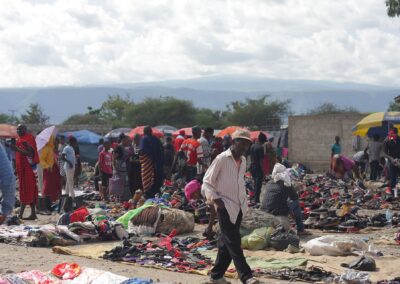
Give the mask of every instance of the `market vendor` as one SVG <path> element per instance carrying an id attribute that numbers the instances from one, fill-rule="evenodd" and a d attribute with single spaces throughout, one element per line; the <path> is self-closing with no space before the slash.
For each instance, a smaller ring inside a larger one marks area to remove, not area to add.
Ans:
<path id="1" fill-rule="evenodd" d="M 277 217 L 283 227 L 287 230 L 290 228 L 289 213 L 292 213 L 296 221 L 298 235 L 309 235 L 310 233 L 304 229 L 302 214 L 299 203 L 299 198 L 297 193 L 293 187 L 292 188 L 291 178 L 285 166 L 279 163 L 276 163 L 272 173 L 272 180 L 266 184 L 266 192 L 262 201 L 260 209 L 272 214 Z"/>
<path id="2" fill-rule="evenodd" d="M 361 179 L 360 173 L 358 168 L 355 162 L 351 159 L 343 155 L 334 155 L 332 159 L 332 165 L 333 171 L 336 177 L 343 179 L 341 178 L 351 177 L 353 173 L 354 175 L 357 179 Z"/>

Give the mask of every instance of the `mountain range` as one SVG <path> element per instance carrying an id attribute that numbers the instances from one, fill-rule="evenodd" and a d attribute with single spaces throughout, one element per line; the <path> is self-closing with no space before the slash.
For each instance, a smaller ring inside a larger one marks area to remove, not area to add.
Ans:
<path id="1" fill-rule="evenodd" d="M 342 107 L 353 107 L 363 112 L 385 111 L 394 97 L 400 94 L 400 87 L 392 87 L 344 82 L 297 80 L 288 80 L 247 76 L 212 76 L 192 79 L 137 83 L 107 84 L 84 86 L 41 87 L 23 88 L 0 88 L 0 113 L 10 113 L 14 111 L 18 114 L 22 114 L 30 103 L 39 103 L 50 117 L 51 123 L 60 123 L 73 114 L 85 113 L 88 106 L 99 107 L 108 96 L 118 94 L 122 95 L 129 94 L 136 103 L 147 97 L 156 97 L 171 96 L 192 101 L 195 106 L 222 110 L 232 101 L 254 98 L 267 94 L 278 100 L 290 100 L 291 111 L 295 114 L 302 114 L 323 103 L 330 102 Z"/>

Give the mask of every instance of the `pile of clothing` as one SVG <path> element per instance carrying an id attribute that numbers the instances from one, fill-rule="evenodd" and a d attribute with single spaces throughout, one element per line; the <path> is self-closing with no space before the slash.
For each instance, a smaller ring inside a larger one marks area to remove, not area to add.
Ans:
<path id="1" fill-rule="evenodd" d="M 16 283 L 21 284 L 37 283 L 56 284 L 101 284 L 105 283 L 112 284 L 150 284 L 155 283 L 152 279 L 134 278 L 130 279 L 126 277 L 114 274 L 110 272 L 91 268 L 81 267 L 75 263 L 62 263 L 55 265 L 51 271 L 45 272 L 35 270 L 18 273 L 0 275 L 0 283 L 5 284 L 12 284 Z"/>
<path id="2" fill-rule="evenodd" d="M 156 233 L 168 233 L 175 229 L 176 229 L 178 234 L 190 233 L 193 232 L 195 224 L 193 214 L 179 209 L 171 208 L 164 204 L 161 199 L 148 199 L 145 204 L 140 207 L 127 212 L 116 221 L 120 223 L 127 229 L 130 234 L 141 235 L 152 235 Z"/>
<path id="3" fill-rule="evenodd" d="M 175 230 L 171 234 L 165 237 L 160 237 L 155 241 L 146 240 L 142 241 L 138 241 L 137 239 L 129 240 L 125 240 L 121 246 L 116 247 L 110 251 L 107 251 L 103 256 L 103 258 L 113 261 L 121 261 L 135 263 L 140 265 L 158 267 L 178 272 L 185 272 L 209 269 L 212 267 L 212 263 L 211 259 L 202 255 L 201 251 L 207 250 L 215 248 L 215 242 L 211 242 L 207 240 L 201 240 L 197 238 L 190 237 L 184 238 L 175 238 L 176 232 Z"/>
<path id="4" fill-rule="evenodd" d="M 121 224 L 110 221 L 106 218 L 97 218 L 91 221 L 84 221 L 68 222 L 68 225 L 63 224 L 55 225 L 51 224 L 41 225 L 22 225 L 8 226 L 4 225 L 0 226 L 0 242 L 17 245 L 38 247 L 63 246 L 73 245 L 85 242 L 92 241 L 121 240 L 127 238 L 128 234 Z"/>

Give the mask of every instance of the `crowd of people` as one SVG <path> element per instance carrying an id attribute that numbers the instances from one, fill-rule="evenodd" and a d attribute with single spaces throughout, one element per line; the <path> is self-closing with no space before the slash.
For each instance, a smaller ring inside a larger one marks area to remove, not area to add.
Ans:
<path id="1" fill-rule="evenodd" d="M 223 276 L 232 259 L 243 283 L 257 283 L 253 276 L 241 249 L 240 226 L 242 217 L 246 214 L 248 206 L 255 206 L 277 217 L 283 226 L 289 228 L 289 214 L 294 217 L 298 235 L 308 234 L 304 227 L 298 196 L 292 185 L 291 178 L 287 170 L 287 162 L 276 154 L 271 140 L 261 131 L 256 141 L 252 140 L 247 130 L 238 129 L 231 135 L 220 138 L 214 136 L 214 129 L 194 126 L 189 136 L 182 130 L 175 139 L 170 136 L 164 137 L 164 143 L 154 135 L 151 126 L 145 126 L 143 135 L 137 134 L 132 138 L 122 133 L 117 140 L 101 140 L 98 146 L 98 160 L 95 167 L 95 183 L 102 199 L 108 202 L 111 196 L 118 195 L 120 201 L 138 198 L 139 192 L 143 199 L 160 198 L 161 190 L 166 181 L 173 183 L 180 181 L 184 186 L 184 193 L 187 201 L 202 200 L 207 204 L 210 211 L 210 221 L 205 233 L 207 237 L 212 235 L 214 219 L 218 219 L 220 230 L 217 259 L 211 274 L 211 283 L 224 283 Z M 39 196 L 46 196 L 53 202 L 59 200 L 63 187 L 66 193 L 73 201 L 82 169 L 79 146 L 76 137 L 53 136 L 39 152 L 34 137 L 23 124 L 17 127 L 18 138 L 0 145 L 0 187 L 2 194 L 0 217 L 0 225 L 11 214 L 15 204 L 16 179 L 18 183 L 20 208 L 19 218 L 31 220 L 36 220 L 36 206 Z M 340 179 L 352 178 L 363 180 L 369 167 L 369 180 L 376 180 L 382 176 L 389 180 L 388 190 L 397 197 L 396 185 L 400 164 L 400 139 L 396 128 L 392 128 L 383 142 L 378 136 L 374 136 L 365 149 L 357 152 L 350 158 L 343 155 L 339 137 L 335 137 L 335 142 L 331 148 L 331 164 L 329 174 Z M 253 187 L 250 191 L 245 179 L 247 170 L 251 173 Z M 24 218 L 24 211 L 28 205 L 31 209 L 31 214 Z M 262 198 L 261 191 L 265 184 L 265 193 Z"/>

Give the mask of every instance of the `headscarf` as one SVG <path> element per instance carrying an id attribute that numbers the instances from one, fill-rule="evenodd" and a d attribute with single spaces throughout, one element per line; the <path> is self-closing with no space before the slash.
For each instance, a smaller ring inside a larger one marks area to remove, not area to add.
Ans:
<path id="1" fill-rule="evenodd" d="M 390 129 L 389 132 L 388 136 L 389 140 L 396 140 L 397 136 L 398 136 L 394 129 Z"/>
<path id="2" fill-rule="evenodd" d="M 273 180 L 275 183 L 279 181 L 283 181 L 285 186 L 289 187 L 290 185 L 291 187 L 291 179 L 289 174 L 285 166 L 279 163 L 276 163 L 273 170 L 272 175 Z"/>

